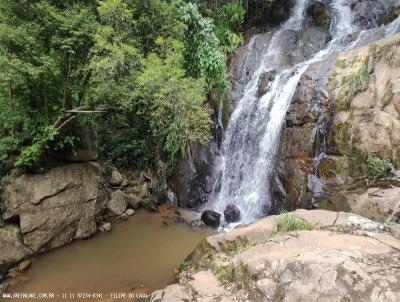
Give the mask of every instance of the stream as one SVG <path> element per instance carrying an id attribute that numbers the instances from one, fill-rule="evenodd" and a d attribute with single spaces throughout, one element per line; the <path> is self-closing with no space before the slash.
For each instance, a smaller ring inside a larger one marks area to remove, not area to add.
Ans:
<path id="1" fill-rule="evenodd" d="M 61 299 L 63 293 L 73 294 L 82 293 L 102 293 L 105 300 L 111 298 L 110 293 L 128 293 L 132 292 L 147 293 L 166 286 L 176 281 L 174 271 L 180 264 L 194 249 L 200 240 L 212 234 L 212 230 L 205 228 L 194 228 L 187 225 L 176 223 L 171 215 L 153 214 L 141 209 L 136 214 L 124 222 L 114 224 L 111 233 L 102 233 L 88 240 L 75 241 L 71 244 L 39 256 L 32 261 L 31 268 L 25 273 L 17 278 L 15 285 L 8 289 L 8 293 L 53 293 Z"/>

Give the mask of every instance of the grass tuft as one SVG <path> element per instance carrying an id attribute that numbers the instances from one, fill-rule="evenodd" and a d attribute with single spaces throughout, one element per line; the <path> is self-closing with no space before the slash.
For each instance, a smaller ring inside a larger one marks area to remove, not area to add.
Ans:
<path id="1" fill-rule="evenodd" d="M 277 233 L 285 233 L 298 230 L 311 230 L 314 228 L 313 224 L 298 218 L 292 213 L 286 213 L 280 216 L 277 223 Z"/>

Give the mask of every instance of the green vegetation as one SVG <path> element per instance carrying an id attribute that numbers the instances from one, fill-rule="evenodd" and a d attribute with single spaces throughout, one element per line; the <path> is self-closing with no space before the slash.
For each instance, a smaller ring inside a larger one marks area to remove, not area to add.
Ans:
<path id="1" fill-rule="evenodd" d="M 94 127 L 99 134 L 101 159 L 118 166 L 150 167 L 160 158 L 167 158 L 171 170 L 177 158 L 185 155 L 187 142 L 192 141 L 205 143 L 210 136 L 210 122 L 211 110 L 207 100 L 210 90 L 218 90 L 221 97 L 229 85 L 226 64 L 226 54 L 234 50 L 243 40 L 239 31 L 244 19 L 244 10 L 239 4 L 228 2 L 220 8 L 215 20 L 204 17 L 195 4 L 180 0 L 89 0 L 71 1 L 39 0 L 35 1 L 1 1 L 0 6 L 0 69 L 0 174 L 6 173 L 13 165 L 29 167 L 39 161 L 46 149 L 73 147 L 76 138 L 70 137 L 62 128 L 73 121 L 83 127 Z M 77 108 L 93 114 L 77 114 L 71 118 L 69 111 Z"/>
<path id="2" fill-rule="evenodd" d="M 369 153 L 358 152 L 350 161 L 349 166 L 352 176 L 355 177 L 357 181 L 363 183 L 367 187 L 375 184 L 379 180 L 387 178 L 391 175 L 391 169 L 392 165 L 390 160 L 382 160 Z"/>
<path id="3" fill-rule="evenodd" d="M 308 222 L 298 218 L 292 213 L 283 213 L 279 218 L 277 222 L 277 230 L 276 232 L 281 234 L 293 231 L 302 230 L 311 230 L 315 227 L 310 223 Z"/>
<path id="4" fill-rule="evenodd" d="M 226 243 L 226 244 L 222 249 L 227 255 L 231 257 L 240 252 L 245 251 L 249 249 L 254 246 L 255 246 L 256 242 L 255 240 L 251 239 L 244 238 L 240 238 L 236 240 L 231 242 Z"/>
<path id="5" fill-rule="evenodd" d="M 364 91 L 368 88 L 369 82 L 368 64 L 368 60 L 366 59 L 360 69 L 346 76 L 342 79 L 342 85 L 346 85 L 347 89 L 346 93 L 348 99 L 354 98 L 359 93 Z"/>
<path id="6" fill-rule="evenodd" d="M 181 272 L 185 270 L 187 267 L 188 269 L 189 263 L 189 262 L 185 260 L 184 260 L 180 263 L 179 268 L 179 272 Z"/>
<path id="7" fill-rule="evenodd" d="M 221 8 L 217 16 L 216 20 L 217 24 L 216 29 L 216 36 L 221 42 L 223 46 L 224 52 L 228 54 L 230 53 L 243 43 L 243 37 L 240 31 L 241 26 L 244 21 L 245 13 L 244 9 L 241 5 L 234 3 L 228 3 Z"/>
<path id="8" fill-rule="evenodd" d="M 347 64 L 346 60 L 337 60 L 336 63 L 337 66 L 342 69 L 346 68 Z"/>
<path id="9" fill-rule="evenodd" d="M 217 266 L 215 269 L 215 274 L 217 278 L 220 282 L 233 282 L 235 278 L 235 269 L 233 264 L 231 263 L 225 266 Z"/>
<path id="10" fill-rule="evenodd" d="M 388 225 L 387 226 L 392 224 L 393 223 L 392 218 L 393 217 L 389 216 L 385 218 L 384 221 L 384 225 Z"/>

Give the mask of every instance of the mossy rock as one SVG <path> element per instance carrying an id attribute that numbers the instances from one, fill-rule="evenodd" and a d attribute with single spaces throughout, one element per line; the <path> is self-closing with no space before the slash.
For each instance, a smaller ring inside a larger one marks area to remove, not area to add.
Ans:
<path id="1" fill-rule="evenodd" d="M 341 157 L 328 157 L 322 160 L 319 165 L 318 170 L 320 176 L 324 178 L 331 179 L 335 178 L 337 176 L 346 176 L 348 173 L 348 158 L 345 156 Z"/>
<path id="2" fill-rule="evenodd" d="M 350 126 L 349 122 L 345 122 L 333 126 L 330 133 L 329 142 L 330 146 L 331 146 L 335 149 L 337 154 L 345 156 L 348 155 L 352 147 L 351 144 Z"/>

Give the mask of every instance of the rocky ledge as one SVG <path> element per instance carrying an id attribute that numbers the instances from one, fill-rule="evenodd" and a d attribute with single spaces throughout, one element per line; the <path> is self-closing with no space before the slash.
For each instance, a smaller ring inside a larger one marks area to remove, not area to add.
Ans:
<path id="1" fill-rule="evenodd" d="M 152 294 L 151 301 L 292 301 L 400 301 L 400 254 L 399 225 L 386 226 L 354 214 L 321 210 L 298 210 L 294 212 L 265 218 L 251 225 L 209 237 L 201 242 L 197 248 L 181 266 L 183 270 L 179 275 L 179 282 Z"/>

